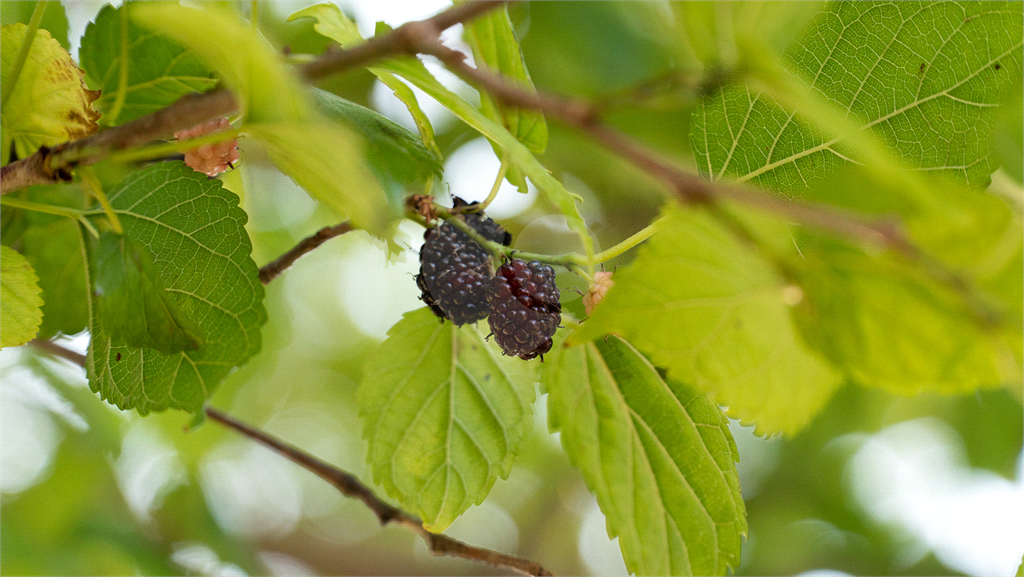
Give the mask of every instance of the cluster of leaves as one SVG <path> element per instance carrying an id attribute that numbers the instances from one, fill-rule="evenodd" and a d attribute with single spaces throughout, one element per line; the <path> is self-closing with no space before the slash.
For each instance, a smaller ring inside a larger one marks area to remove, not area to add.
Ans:
<path id="1" fill-rule="evenodd" d="M 544 365 L 503 357 L 477 326 L 440 325 L 426 308 L 407 313 L 368 360 L 358 399 L 373 479 L 433 530 L 443 530 L 508 474 L 531 425 L 536 382 L 547 395 L 549 425 L 602 507 L 629 570 L 638 574 L 723 574 L 737 567 L 747 524 L 727 414 L 767 435 L 802 431 L 846 381 L 902 394 L 957 393 L 1020 384 L 1022 376 L 1022 217 L 1004 200 L 982 189 L 1002 159 L 1020 158 L 1020 140 L 1004 134 L 998 118 L 1022 73 L 1021 4 L 837 3 L 787 6 L 674 4 L 674 35 L 688 74 L 732 81 L 701 96 L 688 133 L 696 165 L 711 181 L 749 182 L 776 193 L 858 213 L 899 216 L 918 252 L 886 251 L 864 239 L 843 239 L 736 204 L 695 208 L 667 201 L 656 233 L 615 276 L 615 284 L 590 318 L 562 329 Z M 479 108 L 447 89 L 412 55 L 387 58 L 368 68 L 409 108 L 419 135 L 329 92 L 308 88 L 253 28 L 231 13 L 170 3 L 130 3 L 104 8 L 85 32 L 77 66 L 51 33 L 17 24 L 3 27 L 3 162 L 137 118 L 189 94 L 225 85 L 241 105 L 234 124 L 314 198 L 380 239 L 391 240 L 407 190 L 429 186 L 442 172 L 434 130 L 409 85 L 419 88 L 488 140 L 509 166 L 507 179 L 525 192 L 527 177 L 565 217 L 591 255 L 593 246 L 576 197 L 536 158 L 547 146 L 548 130 L 543 114 L 510 106 L 482 93 Z M 198 413 L 225 375 L 257 354 L 267 313 L 237 195 L 176 161 L 141 168 L 101 163 L 90 180 L 20 192 L 3 208 L 2 347 L 87 329 L 91 337 L 86 369 L 92 389 L 122 409 L 144 413 L 172 408 Z M 497 9 L 467 25 L 465 38 L 477 63 L 533 88 L 507 9 Z M 364 42 L 354 23 L 334 5 L 320 4 L 296 12 L 289 19 L 312 18 L 316 32 L 346 48 Z"/>

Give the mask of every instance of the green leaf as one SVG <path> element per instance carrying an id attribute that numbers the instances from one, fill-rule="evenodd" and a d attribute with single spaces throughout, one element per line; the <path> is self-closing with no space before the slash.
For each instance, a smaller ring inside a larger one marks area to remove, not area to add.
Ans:
<path id="1" fill-rule="evenodd" d="M 289 22 L 302 18 L 315 18 L 314 29 L 322 35 L 337 42 L 344 48 L 349 48 L 365 41 L 361 36 L 355 23 L 343 13 L 336 4 L 318 4 L 298 11 L 287 17 Z M 441 152 L 435 140 L 435 134 L 429 119 L 421 108 L 412 90 L 392 73 L 380 68 L 371 67 L 367 69 L 376 76 L 383 84 L 392 89 L 397 98 L 406 105 L 416 124 L 423 144 L 437 157 L 441 158 Z"/>
<path id="2" fill-rule="evenodd" d="M 86 285 L 83 250 L 76 223 L 69 218 L 58 218 L 46 224 L 32 226 L 26 230 L 21 240 L 25 256 L 39 275 L 39 282 L 44 300 L 43 309 L 44 315 L 38 338 L 48 339 L 59 333 L 70 335 L 79 333 L 88 326 L 88 293 Z"/>
<path id="3" fill-rule="evenodd" d="M 19 251 L 30 263 L 38 276 L 43 300 L 43 320 L 36 338 L 47 341 L 59 333 L 72 336 L 88 328 L 88 293 L 86 285 L 84 265 L 84 249 L 81 243 L 76 221 L 67 217 L 4 206 L 0 212 L 3 218 L 0 227 L 3 243 Z M 51 185 L 37 185 L 18 193 L 22 200 L 48 205 L 81 210 L 84 193 L 79 185 L 62 183 Z"/>
<path id="4" fill-rule="evenodd" d="M 104 332 L 112 338 L 134 348 L 149 347 L 168 355 L 187 350 L 199 350 L 205 342 L 202 332 L 193 320 L 187 317 L 165 288 L 154 266 L 152 257 L 145 246 L 127 236 L 105 231 L 100 237 L 93 252 L 95 305 Z"/>
<path id="5" fill-rule="evenodd" d="M 466 39 L 472 50 L 477 66 L 485 67 L 506 77 L 530 91 L 535 90 L 509 19 L 507 7 L 503 6 L 465 24 Z M 499 104 L 486 93 L 481 93 L 481 109 L 492 120 L 498 121 L 532 152 L 539 154 L 546 150 L 548 132 L 543 113 L 533 109 L 522 109 L 517 106 Z"/>
<path id="6" fill-rule="evenodd" d="M 121 124 L 166 107 L 185 94 L 210 90 L 218 83 L 194 53 L 131 22 L 127 14 L 137 6 L 133 1 L 119 7 L 105 6 L 87 28 L 81 42 L 79 54 L 80 63 L 95 86 L 102 89 L 102 94 L 95 106 L 104 113 L 103 122 L 109 126 Z"/>
<path id="7" fill-rule="evenodd" d="M 353 225 L 385 239 L 397 223 L 397 210 L 389 205 L 380 185 L 363 161 L 362 143 L 351 130 L 314 113 L 307 120 L 251 124 L 245 127 L 251 135 L 261 141 L 274 164 L 303 188 L 314 198 L 351 220 Z"/>
<path id="8" fill-rule="evenodd" d="M 90 323 L 91 339 L 86 365 L 91 388 L 105 399 L 124 410 L 134 408 L 142 414 L 174 407 L 196 413 L 226 375 L 258 352 L 261 344 L 260 327 L 267 321 L 262 302 L 265 290 L 257 277 L 257 267 L 250 257 L 251 243 L 244 227 L 247 216 L 237 205 L 238 197 L 222 189 L 220 182 L 196 172 L 179 162 L 164 162 L 133 172 L 108 197 L 127 235 L 145 247 L 152 254 L 155 271 L 183 313 L 194 321 L 206 335 L 206 345 L 200 350 L 166 354 L 150 348 L 133 348 L 108 333 L 94 301 Z"/>
<path id="9" fill-rule="evenodd" d="M 1022 24 L 1020 3 L 832 2 L 787 54 L 790 71 L 808 82 L 812 90 L 843 110 L 864 129 L 871 129 L 913 168 L 947 174 L 970 184 L 986 183 L 993 168 L 989 146 L 998 104 L 1006 90 L 1022 75 Z M 746 86 L 730 86 L 705 99 L 694 113 L 690 137 L 698 167 L 713 180 L 729 175 L 780 191 L 797 191 L 848 162 L 850 153 L 837 138 L 829 138 L 795 112 L 778 107 L 770 97 Z"/>
<path id="10" fill-rule="evenodd" d="M 19 159 L 31 155 L 41 146 L 52 146 L 65 141 L 82 138 L 96 131 L 99 113 L 92 109 L 91 102 L 99 96 L 98 92 L 86 90 L 81 80 L 82 74 L 66 50 L 43 28 L 36 32 L 26 59 L 12 91 L 0 112 L 3 136 L 0 140 L 0 163 L 5 164 L 11 161 L 12 150 Z M 0 84 L 7 86 L 11 72 L 27 31 L 25 24 L 4 25 L 0 31 Z"/>
<path id="11" fill-rule="evenodd" d="M 421 517 L 430 531 L 441 531 L 470 506 L 483 501 L 497 477 L 507 478 L 520 446 L 531 426 L 535 376 L 532 364 L 502 356 L 494 344 L 485 342 L 477 325 L 455 326 L 448 322 L 441 323 L 426 307 L 406 314 L 388 333 L 388 338 L 368 360 L 365 375 L 357 396 L 364 425 L 363 435 L 369 443 L 367 459 L 375 479 L 394 498 Z"/>
<path id="12" fill-rule="evenodd" d="M 677 36 L 686 43 L 689 50 L 706 67 L 714 69 L 727 69 L 741 65 L 747 43 L 782 51 L 798 37 L 800 33 L 825 3 L 817 0 L 796 2 L 749 1 L 740 3 L 726 2 L 675 2 L 670 4 L 674 16 Z"/>
<path id="13" fill-rule="evenodd" d="M 0 246 L 0 347 L 19 346 L 35 337 L 42 320 L 42 309 L 43 301 L 39 294 L 38 277 L 26 259 L 16 251 L 6 246 Z"/>
<path id="14" fill-rule="evenodd" d="M 559 432 L 564 449 L 574 465 L 579 468 L 606 517 L 609 536 L 618 539 L 628 571 L 638 575 L 723 575 L 739 566 L 741 539 L 748 529 L 736 466 L 739 454 L 724 414 L 705 394 L 660 374 L 641 353 L 623 339 L 614 336 L 567 348 L 557 342 L 545 362 L 545 382 L 549 395 L 549 421 L 552 432 Z"/>
<path id="15" fill-rule="evenodd" d="M 398 124 L 374 111 L 328 92 L 314 88 L 311 92 L 324 115 L 345 125 L 364 136 L 367 142 L 367 153 L 368 161 L 378 174 L 384 174 L 406 186 L 424 183 L 434 176 L 441 177 L 442 169 L 439 157 L 426 147 L 421 139 Z"/>
<path id="16" fill-rule="evenodd" d="M 202 9 L 186 8 L 172 2 L 146 2 L 134 5 L 131 10 L 131 18 L 140 25 L 175 41 L 197 55 L 210 67 L 219 73 L 238 101 L 247 122 L 270 122 L 308 119 L 310 108 L 304 88 L 295 73 L 254 29 L 230 13 L 215 9 Z"/>
<path id="17" fill-rule="evenodd" d="M 1019 381 L 1020 370 L 1012 360 L 1012 349 L 998 341 L 995 334 L 975 317 L 960 295 L 898 259 L 888 255 L 873 257 L 829 239 L 801 242 L 801 258 L 793 258 L 794 275 L 806 297 L 794 311 L 794 317 L 806 341 L 816 347 L 860 384 L 879 387 L 901 394 L 916 394 L 925 390 L 947 394 L 970 392 L 981 386 L 993 387 Z"/>
<path id="18" fill-rule="evenodd" d="M 930 391 L 948 394 L 1021 382 L 1021 335 L 1024 312 L 1024 233 L 1021 222 L 1003 200 L 984 191 L 939 182 L 929 182 L 930 202 L 924 207 L 901 196 L 901 190 L 876 190 L 872 195 L 863 194 L 864 170 L 852 166 L 823 180 L 804 194 L 809 199 L 830 201 L 844 208 L 885 215 L 899 214 L 912 241 L 923 250 L 925 260 L 918 262 L 889 253 L 871 255 L 811 230 L 793 229 L 787 250 L 776 255 L 794 277 L 805 297 L 794 310 L 794 317 L 805 339 L 857 382 L 902 394 Z M 937 268 L 958 275 L 962 280 L 951 283 Z"/>
<path id="19" fill-rule="evenodd" d="M 506 5 L 483 15 L 465 24 L 465 38 L 471 49 L 477 66 L 495 71 L 512 80 L 527 90 L 534 91 L 534 87 L 528 71 L 518 42 L 513 31 Z M 517 106 L 498 103 L 486 92 L 480 92 L 481 110 L 488 118 L 500 123 L 532 152 L 539 154 L 545 152 L 548 136 L 548 129 L 542 112 L 530 109 L 522 109 Z M 517 186 L 521 192 L 527 192 L 524 175 L 518 169 L 506 174 L 506 179 Z M 492 141 L 496 154 L 501 157 L 501 147 Z"/>
<path id="20" fill-rule="evenodd" d="M 57 1 L 50 1 L 40 23 L 40 28 L 45 29 L 56 39 L 65 50 L 70 50 L 68 39 L 68 23 L 65 10 L 62 4 Z M 4 24 L 20 23 L 25 24 L 29 23 L 37 2 L 33 0 L 6 0 L 0 3 L 0 20 Z"/>
<path id="21" fill-rule="evenodd" d="M 1019 79 L 1016 87 L 1010 90 L 1007 97 L 1001 105 L 996 120 L 996 128 L 993 135 L 993 148 L 998 159 L 1004 170 L 1019 183 L 1024 183 L 1024 127 L 1024 86 Z"/>
<path id="22" fill-rule="evenodd" d="M 669 376 L 713 394 L 717 403 L 728 407 L 728 414 L 746 424 L 754 423 L 759 434 L 799 432 L 820 410 L 841 382 L 830 367 L 806 348 L 793 325 L 785 295 L 792 290 L 774 270 L 771 263 L 705 212 L 672 204 L 666 210 L 662 229 L 640 249 L 635 261 L 615 274 L 615 284 L 591 317 L 569 339 L 574 345 L 618 333 L 647 354 L 656 365 L 669 368 Z"/>

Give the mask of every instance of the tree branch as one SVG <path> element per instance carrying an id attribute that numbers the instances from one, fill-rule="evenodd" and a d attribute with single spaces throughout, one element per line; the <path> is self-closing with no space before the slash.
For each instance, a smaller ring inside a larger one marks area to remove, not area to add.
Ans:
<path id="1" fill-rule="evenodd" d="M 414 40 L 425 32 L 438 34 L 451 26 L 471 20 L 506 3 L 502 1 L 492 1 L 476 0 L 455 6 L 424 20 L 405 23 L 388 34 L 371 38 L 365 42 L 346 50 L 332 52 L 300 67 L 300 71 L 307 81 L 313 81 L 346 70 L 365 65 L 384 58 L 400 54 L 416 54 L 413 48 Z"/>
<path id="2" fill-rule="evenodd" d="M 222 89 L 203 94 L 186 95 L 168 107 L 113 128 L 82 139 L 61 144 L 53 148 L 43 147 L 31 156 L 11 163 L 0 169 L 0 194 L 5 194 L 33 184 L 50 184 L 71 179 L 71 170 L 78 166 L 94 164 L 112 152 L 145 144 L 153 140 L 170 137 L 174 132 L 229 114 L 238 108 L 232 93 Z"/>
<path id="3" fill-rule="evenodd" d="M 714 204 L 724 199 L 731 200 L 788 218 L 797 223 L 832 233 L 842 238 L 889 249 L 919 266 L 926 274 L 958 293 L 981 323 L 988 326 L 998 322 L 999 314 L 978 295 L 973 283 L 924 251 L 905 234 L 901 221 L 895 218 L 876 218 L 820 203 L 785 199 L 760 189 L 724 183 L 713 183 L 681 169 L 635 139 L 603 123 L 596 108 L 589 102 L 525 88 L 506 77 L 467 64 L 465 55 L 442 44 L 439 40 L 439 31 L 430 34 L 424 33 L 413 37 L 413 47 L 417 52 L 435 56 L 462 79 L 489 93 L 502 103 L 539 110 L 587 134 L 610 150 L 629 160 L 649 174 L 664 181 L 684 202 L 695 204 Z"/>
<path id="4" fill-rule="evenodd" d="M 289 267 L 301 256 L 315 249 L 330 239 L 353 230 L 350 223 L 346 221 L 337 225 L 325 227 L 312 235 L 303 239 L 294 247 L 273 261 L 259 269 L 259 279 L 264 285 L 268 284 Z"/>
<path id="5" fill-rule="evenodd" d="M 33 346 L 54 356 L 65 359 L 79 366 L 84 367 L 86 363 L 86 356 L 66 348 L 52 341 L 46 340 L 34 339 L 29 342 Z"/>
<path id="6" fill-rule="evenodd" d="M 76 166 L 93 164 L 115 151 L 142 145 L 151 141 L 170 137 L 175 132 L 234 112 L 238 105 L 232 94 L 228 90 L 222 89 L 207 93 L 187 95 L 166 108 L 124 124 L 79 140 L 63 143 L 53 148 L 44 147 L 29 157 L 12 162 L 0 169 L 0 195 L 36 184 L 50 184 L 71 179 L 71 172 Z M 410 39 L 419 36 L 422 28 L 439 31 L 466 21 L 503 4 L 502 2 L 469 2 L 444 11 L 426 20 L 407 23 L 389 33 L 369 40 L 348 50 L 335 51 L 319 57 L 301 68 L 302 74 L 310 81 L 365 65 L 390 56 L 412 53 Z"/>
<path id="7" fill-rule="evenodd" d="M 524 575 L 553 575 L 535 562 L 483 548 L 473 546 L 441 534 L 433 533 L 425 529 L 421 520 L 415 516 L 391 505 L 380 499 L 354 475 L 330 465 L 259 430 L 245 424 L 212 407 L 207 407 L 205 411 L 207 417 L 264 445 L 320 477 L 334 486 L 345 496 L 362 501 L 378 518 L 381 525 L 396 523 L 413 531 L 425 541 L 431 553 L 436 556 L 451 556 L 513 570 Z"/>
<path id="8" fill-rule="evenodd" d="M 511 569 L 520 574 L 534 576 L 549 576 L 553 574 L 536 562 L 468 544 L 442 534 L 433 533 L 424 528 L 422 521 L 415 516 L 389 504 L 376 496 L 373 491 L 352 474 L 324 462 L 299 449 L 211 407 L 207 407 L 204 412 L 208 418 L 262 444 L 306 469 L 331 484 L 347 497 L 360 500 L 376 515 L 381 525 L 393 523 L 403 526 L 420 536 L 426 543 L 432 555 L 456 557 L 501 568 Z M 30 343 L 41 350 L 84 367 L 87 358 L 52 341 L 34 340 Z"/>
<path id="9" fill-rule="evenodd" d="M 507 78 L 483 69 L 471 67 L 465 61 L 465 55 L 440 43 L 437 36 L 423 35 L 414 38 L 414 47 L 418 52 L 435 56 L 462 79 L 487 92 L 503 103 L 541 111 L 589 135 L 595 140 L 667 184 L 674 193 L 684 201 L 693 204 L 716 202 L 721 199 L 730 199 L 787 217 L 797 222 L 835 233 L 865 243 L 884 246 L 908 256 L 916 256 L 917 252 L 895 222 L 869 220 L 859 215 L 818 204 L 784 199 L 756 189 L 711 182 L 683 170 L 633 138 L 603 123 L 595 107 L 587 101 L 527 89 Z"/>

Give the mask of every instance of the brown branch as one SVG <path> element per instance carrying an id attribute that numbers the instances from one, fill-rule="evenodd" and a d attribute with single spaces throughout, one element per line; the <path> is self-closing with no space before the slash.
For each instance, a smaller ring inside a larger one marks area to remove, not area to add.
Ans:
<path id="1" fill-rule="evenodd" d="M 338 72 L 365 65 L 381 59 L 399 54 L 414 54 L 414 40 L 425 32 L 437 34 L 453 25 L 471 20 L 504 4 L 504 1 L 487 1 L 477 0 L 458 5 L 424 20 L 405 23 L 388 34 L 371 38 L 365 42 L 348 49 L 330 53 L 302 66 L 300 70 L 307 81 L 313 81 Z"/>
<path id="2" fill-rule="evenodd" d="M 72 170 L 77 166 L 92 164 L 108 156 L 111 152 L 141 145 L 159 139 L 169 138 L 175 132 L 234 112 L 238 105 L 232 94 L 222 89 L 208 93 L 187 95 L 168 107 L 125 124 L 79 140 L 63 143 L 51 149 L 44 147 L 29 157 L 12 162 L 0 169 L 0 194 L 6 194 L 34 184 L 50 184 L 70 179 Z M 449 9 L 423 21 L 407 23 L 389 33 L 369 40 L 348 50 L 340 50 L 326 54 L 300 68 L 302 73 L 309 81 L 369 64 L 385 57 L 410 53 L 410 39 L 419 35 L 422 27 L 439 32 L 458 23 L 466 21 L 503 4 L 499 2 L 469 2 Z"/>
<path id="3" fill-rule="evenodd" d="M 207 407 L 205 411 L 207 417 L 242 434 L 264 445 L 320 477 L 337 488 L 345 496 L 360 500 L 376 515 L 381 525 L 396 523 L 413 531 L 425 541 L 432 555 L 457 557 L 498 567 L 510 569 L 524 575 L 553 575 L 535 562 L 471 545 L 444 535 L 430 532 L 424 528 L 421 520 L 415 516 L 391 505 L 380 499 L 354 475 L 328 464 L 276 438 L 245 424 L 214 408 Z"/>
<path id="4" fill-rule="evenodd" d="M 52 341 L 47 340 L 33 339 L 29 343 L 35 347 L 50 354 L 67 360 L 79 366 L 84 367 L 87 359 L 86 356 L 66 348 Z"/>
<path id="5" fill-rule="evenodd" d="M 111 152 L 145 144 L 153 140 L 170 137 L 175 131 L 190 127 L 231 113 L 238 107 L 231 93 L 225 90 L 217 90 L 209 93 L 187 95 L 166 108 L 111 129 L 98 133 L 86 138 L 61 144 L 51 149 L 44 147 L 31 156 L 11 163 L 0 169 L 0 194 L 6 194 L 32 184 L 48 184 L 71 179 L 70 171 L 77 166 L 93 164 L 104 158 Z"/>
<path id="6" fill-rule="evenodd" d="M 305 238 L 294 247 L 273 261 L 259 269 L 259 279 L 264 284 L 268 284 L 289 267 L 301 256 L 315 249 L 330 239 L 353 230 L 349 222 L 344 222 L 337 225 L 325 227 L 310 236 Z"/>

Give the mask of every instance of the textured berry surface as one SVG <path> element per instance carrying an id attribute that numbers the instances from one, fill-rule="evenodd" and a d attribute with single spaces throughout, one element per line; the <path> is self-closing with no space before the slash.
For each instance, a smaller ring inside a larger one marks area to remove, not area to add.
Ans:
<path id="1" fill-rule="evenodd" d="M 237 138 L 225 141 L 200 146 L 185 153 L 185 162 L 188 167 L 211 176 L 215 176 L 230 169 L 234 163 L 240 159 L 237 147 Z M 232 128 L 226 118 L 220 118 L 194 127 L 176 132 L 175 137 L 179 140 L 184 140 Z"/>
<path id="2" fill-rule="evenodd" d="M 417 285 L 422 291 L 421 298 L 438 317 L 447 318 L 457 325 L 476 322 L 486 317 L 489 311 L 490 262 L 492 257 L 489 252 L 449 222 L 425 231 L 425 241 L 420 253 L 420 273 L 416 276 Z M 467 224 L 487 239 L 508 245 L 511 240 L 510 235 L 499 225 L 489 218 L 479 213 L 461 215 Z M 455 197 L 455 208 L 470 206 L 461 199 Z"/>
<path id="3" fill-rule="evenodd" d="M 498 344 L 506 354 L 528 360 L 548 352 L 552 345 L 551 337 L 559 325 L 561 308 L 554 270 L 538 261 L 525 262 L 517 258 L 499 267 L 491 283 L 492 294 L 489 326 Z"/>

